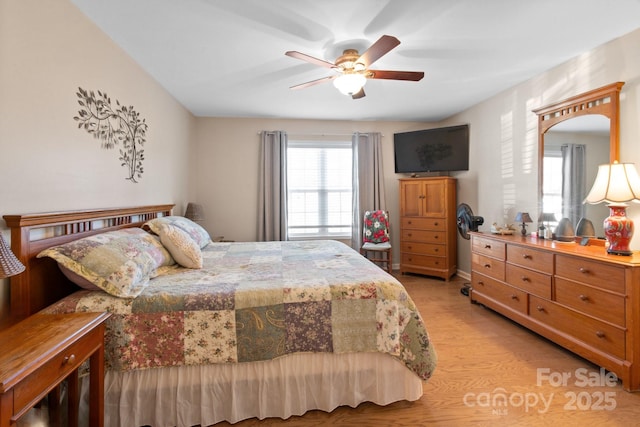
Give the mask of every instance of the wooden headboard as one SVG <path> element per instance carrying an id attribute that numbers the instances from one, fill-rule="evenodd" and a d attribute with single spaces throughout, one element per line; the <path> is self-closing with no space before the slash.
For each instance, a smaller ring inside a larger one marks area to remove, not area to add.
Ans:
<path id="1" fill-rule="evenodd" d="M 99 233 L 130 227 L 139 227 L 147 221 L 151 219 L 172 214 L 173 204 L 166 204 L 124 208 L 111 208 L 105 209 L 17 215 L 4 215 L 3 217 L 11 231 L 11 248 L 18 258 L 27 267 L 24 272 L 10 278 L 10 317 L 5 323 L 13 323 L 38 311 L 79 289 L 62 274 L 55 261 L 49 258 L 35 258 L 41 251 L 47 248 Z"/>

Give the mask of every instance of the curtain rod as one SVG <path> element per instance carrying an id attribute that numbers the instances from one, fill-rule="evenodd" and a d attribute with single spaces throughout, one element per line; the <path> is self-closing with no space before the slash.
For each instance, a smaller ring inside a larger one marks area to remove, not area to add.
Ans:
<path id="1" fill-rule="evenodd" d="M 290 136 L 305 137 L 315 137 L 319 136 L 328 137 L 340 137 L 347 136 L 351 137 L 355 132 L 341 133 L 290 133 L 292 134 L 286 133 Z M 259 136 L 263 133 L 262 131 L 257 133 Z M 266 131 L 267 134 L 274 132 Z M 382 134 L 380 135 L 383 137 L 386 135 Z M 358 132 L 361 133 L 369 133 L 367 132 Z"/>

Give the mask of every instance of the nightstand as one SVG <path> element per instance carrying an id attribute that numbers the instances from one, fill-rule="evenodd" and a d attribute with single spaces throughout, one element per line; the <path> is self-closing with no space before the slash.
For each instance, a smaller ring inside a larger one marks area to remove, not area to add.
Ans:
<path id="1" fill-rule="evenodd" d="M 104 340 L 105 320 L 111 315 L 107 313 L 88 313 L 48 314 L 38 313 L 6 329 L 0 331 L 0 400 L 0 427 L 9 427 L 49 393 L 59 395 L 59 384 L 68 377 L 69 413 L 69 426 L 77 426 L 78 422 L 79 392 L 78 367 L 90 358 L 90 404 L 89 425 L 101 427 L 104 423 Z M 55 418 L 60 415 L 55 401 L 49 411 L 53 416 L 52 425 L 57 425 Z"/>

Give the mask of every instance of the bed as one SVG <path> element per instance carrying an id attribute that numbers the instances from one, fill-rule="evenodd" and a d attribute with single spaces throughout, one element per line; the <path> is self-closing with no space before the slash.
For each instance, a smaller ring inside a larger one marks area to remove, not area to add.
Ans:
<path id="1" fill-rule="evenodd" d="M 130 208 L 3 216 L 11 231 L 12 248 L 27 268 L 24 273 L 11 279 L 11 315 L 16 320 L 41 310 L 51 313 L 82 311 L 111 311 L 105 336 L 105 426 L 175 426 L 210 425 L 224 420 L 232 423 L 249 418 L 288 417 L 316 409 L 330 411 L 343 404 L 354 407 L 365 401 L 383 405 L 402 400 L 413 401 L 422 397 L 422 384 L 431 377 L 437 358 L 420 313 L 400 282 L 344 244 L 334 241 L 254 242 L 213 242 L 193 229 L 181 229 L 177 241 L 166 237 L 184 222 L 171 214 L 173 205 L 157 205 Z M 114 236 L 151 240 L 153 254 L 137 264 L 153 263 L 148 280 L 140 286 L 124 287 L 129 294 L 121 295 L 118 280 L 97 290 L 92 275 L 89 286 L 79 287 L 77 274 L 86 270 L 71 270 L 58 255 L 63 247 L 66 255 L 95 249 Z"/>

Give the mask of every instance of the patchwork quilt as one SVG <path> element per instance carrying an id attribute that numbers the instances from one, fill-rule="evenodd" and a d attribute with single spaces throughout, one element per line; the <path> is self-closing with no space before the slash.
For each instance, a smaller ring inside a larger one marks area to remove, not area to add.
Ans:
<path id="1" fill-rule="evenodd" d="M 395 357 L 424 380 L 429 379 L 436 365 L 436 356 L 423 320 L 410 296 L 397 280 L 344 244 L 334 241 L 289 241 L 285 242 L 233 242 L 211 243 L 203 249 L 203 269 L 189 269 L 177 266 L 164 267 L 140 295 L 132 299 L 114 297 L 102 291 L 78 291 L 48 308 L 49 312 L 110 311 L 105 340 L 106 369 L 121 371 L 171 366 L 263 361 L 298 352 L 383 352 Z"/>

